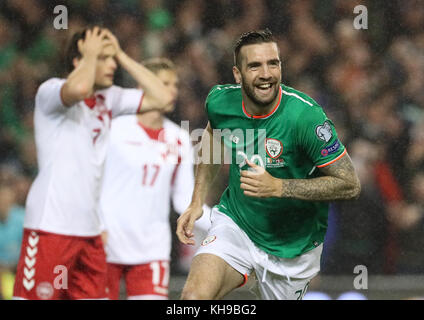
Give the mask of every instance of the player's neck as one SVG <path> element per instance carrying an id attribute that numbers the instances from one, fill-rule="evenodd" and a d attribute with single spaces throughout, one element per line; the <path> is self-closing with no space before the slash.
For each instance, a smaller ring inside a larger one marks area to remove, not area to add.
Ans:
<path id="1" fill-rule="evenodd" d="M 163 126 L 163 122 L 164 118 L 162 114 L 160 112 L 156 111 L 150 111 L 141 114 L 137 114 L 137 118 L 140 123 L 144 126 L 151 129 L 161 129 Z"/>
<path id="2" fill-rule="evenodd" d="M 242 94 L 244 107 L 248 114 L 254 116 L 261 116 L 266 115 L 272 112 L 273 109 L 275 108 L 279 101 L 279 95 L 277 95 L 273 101 L 267 105 L 265 106 L 260 106 L 258 105 L 253 101 L 243 92 Z"/>

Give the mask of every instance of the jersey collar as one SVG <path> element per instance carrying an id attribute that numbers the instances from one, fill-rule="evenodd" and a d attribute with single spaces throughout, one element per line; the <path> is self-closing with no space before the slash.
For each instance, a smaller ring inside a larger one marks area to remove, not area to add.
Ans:
<path id="1" fill-rule="evenodd" d="M 137 123 L 146 133 L 149 137 L 150 139 L 155 140 L 162 142 L 164 142 L 164 129 L 163 127 L 159 129 L 153 129 L 145 126 L 138 121 L 137 122 Z"/>
<path id="2" fill-rule="evenodd" d="M 279 90 L 279 97 L 278 101 L 276 105 L 268 114 L 262 115 L 250 115 L 247 111 L 244 104 L 244 101 L 242 101 L 242 106 L 243 112 L 248 118 L 259 119 L 263 119 L 267 118 L 271 116 L 275 113 L 279 106 L 281 102 L 282 94 L 282 90 L 280 85 Z"/>

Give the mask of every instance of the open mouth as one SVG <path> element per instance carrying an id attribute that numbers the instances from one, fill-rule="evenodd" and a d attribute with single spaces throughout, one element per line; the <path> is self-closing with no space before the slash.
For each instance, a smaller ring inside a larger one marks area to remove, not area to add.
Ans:
<path id="1" fill-rule="evenodd" d="M 256 85 L 255 87 L 259 93 L 265 95 L 269 94 L 272 90 L 273 84 L 271 83 L 264 83 L 262 84 Z"/>

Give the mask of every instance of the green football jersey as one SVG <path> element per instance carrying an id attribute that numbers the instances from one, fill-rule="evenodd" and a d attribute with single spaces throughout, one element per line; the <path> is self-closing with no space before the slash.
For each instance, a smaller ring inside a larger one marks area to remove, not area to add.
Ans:
<path id="1" fill-rule="evenodd" d="M 309 179 L 321 176 L 318 168 L 328 165 L 342 157 L 346 152 L 345 148 L 338 138 L 333 123 L 327 117 L 320 106 L 311 98 L 305 94 L 282 84 L 279 93 L 279 101 L 269 114 L 262 116 L 249 115 L 243 104 L 240 85 L 218 85 L 212 88 L 206 100 L 206 108 L 210 124 L 215 134 L 220 134 L 231 160 L 228 186 L 224 192 L 217 207 L 222 212 L 229 216 L 249 237 L 258 247 L 270 254 L 285 258 L 293 258 L 316 247 L 323 242 L 327 227 L 329 203 L 280 198 L 257 198 L 246 196 L 240 186 L 240 171 L 250 169 L 245 160 L 246 158 L 265 168 L 273 177 L 285 179 Z"/>

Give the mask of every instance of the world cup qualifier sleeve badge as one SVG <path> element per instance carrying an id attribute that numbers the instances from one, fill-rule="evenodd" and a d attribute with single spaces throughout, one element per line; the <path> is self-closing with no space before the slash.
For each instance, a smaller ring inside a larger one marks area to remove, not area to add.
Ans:
<path id="1" fill-rule="evenodd" d="M 285 162 L 283 158 L 281 156 L 283 152 L 283 146 L 282 142 L 276 139 L 271 138 L 267 138 L 266 140 L 265 138 L 265 148 L 267 156 L 266 159 L 266 167 L 269 168 L 285 167 Z"/>

